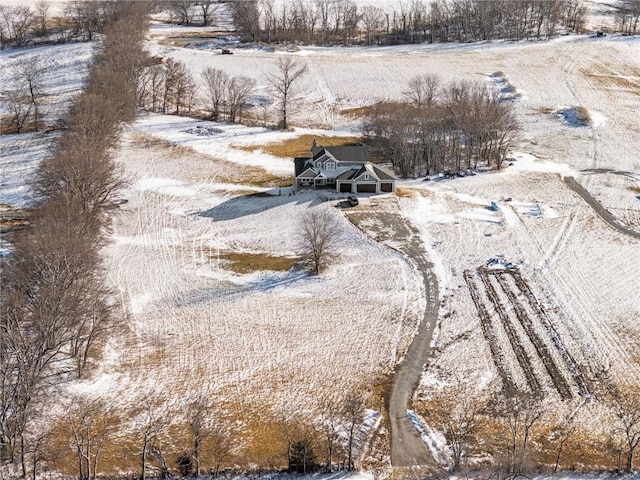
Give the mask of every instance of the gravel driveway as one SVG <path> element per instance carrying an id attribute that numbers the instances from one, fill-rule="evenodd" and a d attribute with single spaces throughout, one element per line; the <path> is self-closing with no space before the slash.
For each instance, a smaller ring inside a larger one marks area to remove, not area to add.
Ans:
<path id="1" fill-rule="evenodd" d="M 407 410 L 410 406 L 413 392 L 419 381 L 425 364 L 431 353 L 431 340 L 438 316 L 439 304 L 437 279 L 432 269 L 432 264 L 427 260 L 424 247 L 417 233 L 401 214 L 384 210 L 350 211 L 347 215 L 351 221 L 373 239 L 394 249 L 407 256 L 421 273 L 425 288 L 426 306 L 423 318 L 404 358 L 396 368 L 389 400 L 389 423 L 391 442 L 391 463 L 398 471 L 396 476 L 403 477 L 401 471 L 412 472 L 411 468 L 420 467 L 437 470 L 435 462 L 427 446 L 407 416 Z"/>

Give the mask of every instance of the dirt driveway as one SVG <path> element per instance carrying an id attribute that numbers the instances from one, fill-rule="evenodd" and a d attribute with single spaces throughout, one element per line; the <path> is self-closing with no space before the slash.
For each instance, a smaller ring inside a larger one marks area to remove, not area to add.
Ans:
<path id="1" fill-rule="evenodd" d="M 424 315 L 417 332 L 402 362 L 397 366 L 389 401 L 389 414 L 391 445 L 391 463 L 394 468 L 401 471 L 415 467 L 430 467 L 436 470 L 436 464 L 428 448 L 407 416 L 407 409 L 410 408 L 413 392 L 420 379 L 425 364 L 431 353 L 431 340 L 438 316 L 439 302 L 437 280 L 433 272 L 431 263 L 427 260 L 424 247 L 417 233 L 407 222 L 399 212 L 394 211 L 394 204 L 389 204 L 382 210 L 371 208 L 365 210 L 355 209 L 347 213 L 348 219 L 369 236 L 377 241 L 406 255 L 416 266 L 421 273 L 424 281 L 426 304 Z"/>

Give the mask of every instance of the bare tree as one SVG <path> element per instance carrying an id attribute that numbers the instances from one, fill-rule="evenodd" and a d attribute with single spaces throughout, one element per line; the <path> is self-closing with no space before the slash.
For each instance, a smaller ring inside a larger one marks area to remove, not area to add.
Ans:
<path id="1" fill-rule="evenodd" d="M 200 11 L 200 16 L 202 21 L 202 25 L 206 26 L 211 24 L 213 20 L 217 5 L 217 2 L 214 0 L 199 0 L 198 4 Z"/>
<path id="2" fill-rule="evenodd" d="M 21 133 L 25 127 L 27 121 L 31 114 L 32 108 L 32 104 L 30 98 L 22 92 L 16 91 L 11 91 L 6 93 L 2 99 L 2 102 L 10 113 L 13 130 L 17 133 Z"/>
<path id="3" fill-rule="evenodd" d="M 506 428 L 507 438 L 507 452 L 508 468 L 510 473 L 520 473 L 526 468 L 527 452 L 534 426 L 541 420 L 544 412 L 540 399 L 530 395 L 519 394 L 505 399 L 497 405 L 498 414 L 504 422 Z"/>
<path id="4" fill-rule="evenodd" d="M 6 42 L 12 42 L 17 46 L 23 46 L 27 41 L 28 35 L 34 26 L 35 20 L 34 12 L 27 6 L 19 5 L 15 6 L 7 5 L 0 5 L 0 45 L 3 49 Z"/>
<path id="5" fill-rule="evenodd" d="M 175 106 L 175 113 L 180 114 L 181 108 L 185 107 L 190 110 L 191 106 L 190 101 L 193 97 L 196 87 L 194 80 L 184 64 L 178 61 L 168 59 L 165 65 L 164 95 L 163 102 L 163 112 L 166 113 L 171 105 Z"/>
<path id="6" fill-rule="evenodd" d="M 101 453 L 110 432 L 110 425 L 109 413 L 105 406 L 100 402 L 94 404 L 78 401 L 73 408 L 69 410 L 67 417 L 71 431 L 73 446 L 77 455 L 79 480 L 91 480 L 96 478 Z"/>
<path id="7" fill-rule="evenodd" d="M 354 469 L 354 450 L 357 437 L 364 422 L 364 399 L 360 393 L 353 391 L 346 396 L 343 402 L 342 409 L 342 417 L 344 424 L 344 431 L 346 436 L 347 468 L 350 471 Z"/>
<path id="8" fill-rule="evenodd" d="M 39 34 L 44 36 L 47 33 L 49 16 L 50 5 L 47 1 L 41 0 L 36 3 L 35 10 L 35 15 L 38 26 Z"/>
<path id="9" fill-rule="evenodd" d="M 304 259 L 308 264 L 313 274 L 318 275 L 327 262 L 330 256 L 334 253 L 340 232 L 340 228 L 338 223 L 334 216 L 327 209 L 313 208 L 302 214 L 298 221 L 298 242 L 300 250 Z"/>
<path id="10" fill-rule="evenodd" d="M 381 27 L 384 14 L 383 10 L 378 7 L 367 5 L 362 7 L 361 14 L 361 18 L 364 25 L 367 38 L 367 45 L 371 45 L 371 39 L 372 33 Z"/>
<path id="11" fill-rule="evenodd" d="M 227 85 L 230 79 L 227 73 L 222 70 L 211 67 L 208 68 L 202 72 L 202 79 L 204 84 L 203 95 L 206 107 L 211 111 L 211 119 L 215 121 L 219 120 L 221 108 L 225 101 L 227 90 Z"/>
<path id="12" fill-rule="evenodd" d="M 229 121 L 233 123 L 237 120 L 235 119 L 240 116 L 242 109 L 252 92 L 255 86 L 255 80 L 244 76 L 239 76 L 237 77 L 233 77 L 227 84 L 227 103 L 229 115 Z"/>
<path id="13" fill-rule="evenodd" d="M 633 469 L 633 462 L 636 449 L 640 443 L 640 388 L 625 385 L 612 394 L 611 405 L 615 416 L 616 422 L 615 432 L 624 440 L 627 454 L 625 468 L 626 473 L 631 473 Z"/>
<path id="14" fill-rule="evenodd" d="M 441 83 L 441 79 L 437 75 L 431 74 L 423 74 L 412 77 L 409 81 L 408 88 L 404 93 L 404 96 L 410 101 L 412 105 L 419 109 L 425 106 L 431 106 L 437 101 L 440 95 Z"/>
<path id="15" fill-rule="evenodd" d="M 177 23 L 185 25 L 190 25 L 192 22 L 193 12 L 192 14 L 191 8 L 194 4 L 194 2 L 190 0 L 170 0 L 168 5 L 170 13 L 176 17 L 177 17 Z M 212 2 L 204 2 L 209 4 Z"/>
<path id="16" fill-rule="evenodd" d="M 469 448 L 474 442 L 482 424 L 483 414 L 486 413 L 487 403 L 486 397 L 474 387 L 465 385 L 460 382 L 438 394 L 434 402 L 425 407 L 424 413 L 434 427 L 443 433 L 452 452 L 453 460 L 452 470 L 456 472 L 460 471 L 461 462 L 467 453 Z"/>
<path id="17" fill-rule="evenodd" d="M 34 56 L 19 64 L 14 81 L 20 90 L 24 90 L 32 106 L 33 118 L 33 127 L 36 132 L 39 128 L 41 118 L 39 106 L 41 99 L 44 94 L 45 77 L 46 73 L 52 65 L 40 56 Z"/>
<path id="18" fill-rule="evenodd" d="M 141 447 L 140 459 L 141 461 L 141 471 L 140 480 L 146 480 L 147 476 L 147 469 L 148 457 L 155 445 L 156 439 L 165 431 L 168 426 L 165 413 L 167 413 L 149 406 L 141 415 L 137 421 L 138 430 L 140 435 Z"/>
<path id="19" fill-rule="evenodd" d="M 272 88 L 275 97 L 279 105 L 281 116 L 280 127 L 286 130 L 288 127 L 288 116 L 290 104 L 298 81 L 308 70 L 307 64 L 289 55 L 279 58 L 275 65 L 276 71 L 272 73 L 267 74 L 267 80 Z"/>

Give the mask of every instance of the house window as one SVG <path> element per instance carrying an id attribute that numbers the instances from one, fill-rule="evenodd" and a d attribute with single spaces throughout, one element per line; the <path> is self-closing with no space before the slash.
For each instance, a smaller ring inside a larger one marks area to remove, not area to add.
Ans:
<path id="1" fill-rule="evenodd" d="M 335 169 L 335 163 L 331 162 L 327 162 L 326 165 L 326 169 Z"/>
<path id="2" fill-rule="evenodd" d="M 364 175 L 364 180 L 369 180 L 369 175 L 367 174 Z"/>
<path id="3" fill-rule="evenodd" d="M 327 178 L 326 183 L 329 184 L 333 184 L 335 183 L 335 179 L 331 178 Z"/>

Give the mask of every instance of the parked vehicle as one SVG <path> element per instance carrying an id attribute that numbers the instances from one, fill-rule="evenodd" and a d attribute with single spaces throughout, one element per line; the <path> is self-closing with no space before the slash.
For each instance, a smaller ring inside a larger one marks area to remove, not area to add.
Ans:
<path id="1" fill-rule="evenodd" d="M 353 195 L 349 195 L 346 200 L 349 205 L 351 206 L 355 206 L 359 205 L 359 201 L 357 197 Z"/>

